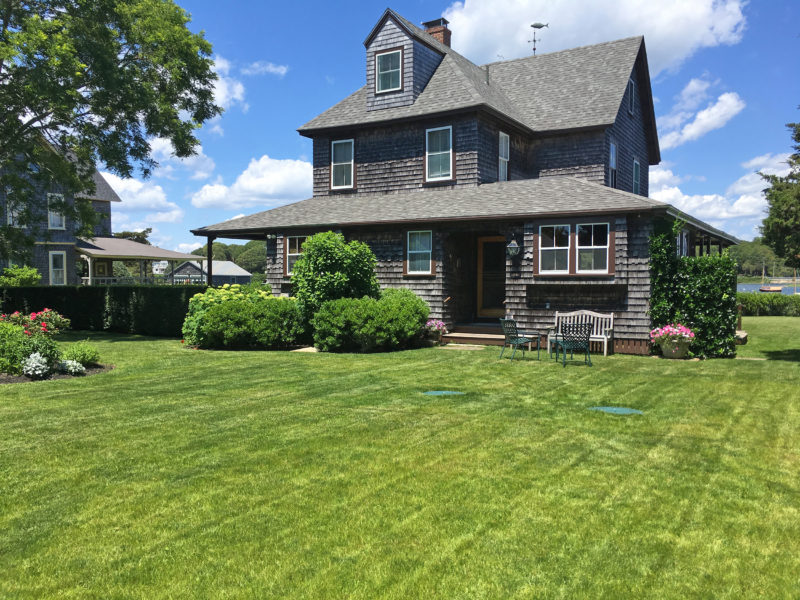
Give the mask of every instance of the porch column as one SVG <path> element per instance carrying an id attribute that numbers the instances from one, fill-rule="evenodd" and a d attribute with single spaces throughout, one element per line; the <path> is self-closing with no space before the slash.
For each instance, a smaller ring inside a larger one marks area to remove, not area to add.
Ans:
<path id="1" fill-rule="evenodd" d="M 212 287 L 213 283 L 213 241 L 217 238 L 214 236 L 207 236 L 207 257 L 208 263 L 206 273 L 207 271 L 207 285 Z"/>
<path id="2" fill-rule="evenodd" d="M 88 285 L 91 286 L 93 285 L 93 268 L 92 259 L 90 256 L 86 256 L 86 258 L 88 266 Z"/>

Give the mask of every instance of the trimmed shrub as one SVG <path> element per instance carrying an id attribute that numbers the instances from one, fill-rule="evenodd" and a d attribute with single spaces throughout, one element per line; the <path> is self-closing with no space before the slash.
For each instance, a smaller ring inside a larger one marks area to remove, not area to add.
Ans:
<path id="1" fill-rule="evenodd" d="M 3 270 L 2 275 L 0 275 L 0 287 L 13 287 L 34 286 L 39 284 L 41 279 L 41 275 L 38 270 L 32 267 L 24 266 L 12 266 Z"/>
<path id="2" fill-rule="evenodd" d="M 100 354 L 96 347 L 87 340 L 71 343 L 62 354 L 62 358 L 66 361 L 74 361 L 79 363 L 84 366 L 88 366 L 98 364 L 100 359 Z"/>
<path id="3" fill-rule="evenodd" d="M 800 296 L 773 293 L 743 292 L 737 293 L 737 303 L 742 305 L 742 314 L 746 316 L 800 316 Z"/>
<path id="4" fill-rule="evenodd" d="M 377 300 L 369 297 L 362 298 L 343 298 L 325 302 L 311 320 L 314 344 L 319 350 L 326 352 L 354 352 L 365 351 L 366 347 L 372 346 L 370 340 L 362 339 L 361 334 L 375 318 L 377 311 Z"/>
<path id="5" fill-rule="evenodd" d="M 189 301 L 189 307 L 183 323 L 182 330 L 184 341 L 191 346 L 201 346 L 201 327 L 205 322 L 205 314 L 214 306 L 235 300 L 244 300 L 253 302 L 271 297 L 271 292 L 269 286 L 264 287 L 258 284 L 243 285 L 237 284 L 226 284 L 219 288 L 209 288 L 202 293 L 194 294 Z"/>
<path id="6" fill-rule="evenodd" d="M 233 299 L 214 305 L 203 314 L 199 329 L 198 347 L 205 348 L 248 349 L 275 349 L 286 348 L 294 345 L 301 328 L 301 322 L 296 300 L 287 298 L 266 297 L 257 300 L 241 299 Z"/>
<path id="7" fill-rule="evenodd" d="M 0 322 L 0 372 L 8 373 L 17 375 L 21 374 L 22 362 L 27 356 L 26 351 L 27 337 L 22 327 L 8 322 Z"/>

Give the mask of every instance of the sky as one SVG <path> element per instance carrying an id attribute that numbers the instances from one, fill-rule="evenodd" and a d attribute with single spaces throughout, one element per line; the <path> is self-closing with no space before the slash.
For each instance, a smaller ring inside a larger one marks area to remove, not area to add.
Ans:
<path id="1" fill-rule="evenodd" d="M 637 35 L 645 35 L 662 158 L 660 165 L 650 167 L 650 197 L 670 203 L 694 216 L 743 239 L 753 239 L 764 215 L 763 181 L 757 172 L 785 174 L 792 141 L 785 124 L 800 121 L 800 2 L 769 0 L 472 0 L 463 1 L 397 0 L 389 6 L 415 24 L 445 16 L 450 22 L 453 48 L 477 64 L 531 55 L 531 22 L 549 23 L 537 37 L 537 54 Z M 176 160 L 166 139 L 152 139 L 152 150 L 161 167 L 148 179 L 123 179 L 104 173 L 123 201 L 111 207 L 113 231 L 152 228 L 151 242 L 166 248 L 189 252 L 206 241 L 192 235 L 189 230 L 307 198 L 312 194 L 312 141 L 299 135 L 296 129 L 365 84 L 365 39 L 387 5 L 364 1 L 310 2 L 176 0 L 191 15 L 190 30 L 203 32 L 212 45 L 217 75 L 216 99 L 226 112 L 197 131 L 202 145 L 196 157 Z"/>

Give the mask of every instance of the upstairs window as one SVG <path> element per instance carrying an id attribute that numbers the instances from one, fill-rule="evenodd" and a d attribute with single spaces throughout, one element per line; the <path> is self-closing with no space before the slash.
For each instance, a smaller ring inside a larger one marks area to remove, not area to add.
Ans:
<path id="1" fill-rule="evenodd" d="M 510 136 L 500 131 L 499 136 L 499 154 L 498 177 L 498 181 L 508 181 L 508 167 L 510 156 Z"/>
<path id="2" fill-rule="evenodd" d="M 407 274 L 432 274 L 432 231 L 409 231 L 407 235 Z"/>
<path id="3" fill-rule="evenodd" d="M 59 211 L 57 207 L 51 206 L 56 203 L 63 202 L 63 196 L 59 194 L 48 194 L 48 229 L 53 230 L 66 230 L 65 215 Z"/>
<path id="4" fill-rule="evenodd" d="M 635 85 L 633 79 L 629 79 L 628 86 L 628 110 L 630 114 L 634 114 L 635 104 Z"/>
<path id="5" fill-rule="evenodd" d="M 6 221 L 7 225 L 14 227 L 20 226 L 22 209 L 14 204 L 11 198 L 13 192 L 9 185 L 5 190 L 5 195 Z"/>
<path id="6" fill-rule="evenodd" d="M 307 236 L 286 236 L 286 275 L 291 275 L 293 271 L 293 267 L 296 262 L 302 253 L 302 244 L 308 239 Z"/>
<path id="7" fill-rule="evenodd" d="M 611 142 L 609 152 L 609 170 L 608 183 L 609 187 L 613 188 L 617 188 L 617 147 L 615 142 Z"/>
<path id="8" fill-rule="evenodd" d="M 640 194 L 640 164 L 638 159 L 634 159 L 633 164 L 633 186 L 632 190 L 634 194 Z"/>
<path id="9" fill-rule="evenodd" d="M 427 181 L 447 180 L 452 179 L 452 126 L 438 128 L 426 130 L 426 177 Z"/>
<path id="10" fill-rule="evenodd" d="M 607 222 L 598 224 L 577 224 L 577 272 L 585 272 L 604 273 L 608 272 L 609 226 Z"/>
<path id="11" fill-rule="evenodd" d="M 353 187 L 354 147 L 354 140 L 349 140 L 333 141 L 331 151 L 331 185 L 332 189 L 344 189 Z"/>
<path id="12" fill-rule="evenodd" d="M 539 271 L 542 273 L 569 273 L 570 225 L 555 225 L 553 226 L 544 226 L 540 227 L 540 244 Z"/>
<path id="13" fill-rule="evenodd" d="M 380 93 L 400 90 L 402 86 L 402 49 L 376 54 L 375 60 L 376 62 L 375 72 L 376 84 L 376 93 Z"/>

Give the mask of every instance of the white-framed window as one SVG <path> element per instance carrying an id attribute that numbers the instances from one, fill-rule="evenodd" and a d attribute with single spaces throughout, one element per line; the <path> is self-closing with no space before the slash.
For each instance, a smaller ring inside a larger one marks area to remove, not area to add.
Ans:
<path id="1" fill-rule="evenodd" d="M 640 194 L 641 187 L 640 183 L 641 171 L 639 160 L 634 158 L 633 163 L 633 186 L 632 190 L 634 194 Z"/>
<path id="2" fill-rule="evenodd" d="M 628 81 L 628 110 L 630 114 L 634 114 L 635 106 L 635 84 L 632 78 Z"/>
<path id="3" fill-rule="evenodd" d="M 499 132 L 499 153 L 498 176 L 498 181 L 508 181 L 508 167 L 510 156 L 510 139 L 509 135 L 503 132 Z"/>
<path id="4" fill-rule="evenodd" d="M 591 223 L 589 224 L 580 224 L 576 225 L 577 248 L 577 259 L 576 272 L 608 273 L 609 235 L 609 223 Z"/>
<path id="5" fill-rule="evenodd" d="M 689 230 L 683 230 L 677 235 L 676 242 L 676 250 L 677 256 L 689 256 Z"/>
<path id="6" fill-rule="evenodd" d="M 617 146 L 615 142 L 610 142 L 609 151 L 609 178 L 608 185 L 612 188 L 616 188 L 617 184 Z"/>
<path id="7" fill-rule="evenodd" d="M 407 274 L 432 274 L 432 231 L 428 230 L 424 231 L 409 231 L 407 234 Z"/>
<path id="8" fill-rule="evenodd" d="M 66 285 L 66 251 L 49 251 L 49 281 L 50 285 Z"/>
<path id="9" fill-rule="evenodd" d="M 333 141 L 331 145 L 331 189 L 342 189 L 353 188 L 354 160 L 354 139 Z"/>
<path id="10" fill-rule="evenodd" d="M 447 180 L 452 178 L 452 126 L 446 126 L 426 130 L 426 177 L 427 181 Z"/>
<path id="11" fill-rule="evenodd" d="M 22 211 L 21 207 L 16 205 L 12 200 L 12 190 L 10 186 L 6 186 L 4 193 L 6 213 L 6 221 L 7 225 L 15 227 L 20 226 L 20 218 Z"/>
<path id="12" fill-rule="evenodd" d="M 63 196 L 60 194 L 55 194 L 51 193 L 47 195 L 48 199 L 48 229 L 53 230 L 65 230 L 66 226 L 65 215 L 56 208 L 51 208 L 51 203 L 63 202 Z"/>
<path id="13" fill-rule="evenodd" d="M 390 92 L 402 89 L 402 52 L 400 49 L 376 54 L 375 57 L 375 67 L 376 93 Z"/>
<path id="14" fill-rule="evenodd" d="M 286 259 L 286 274 L 291 275 L 293 271 L 293 266 L 302 253 L 302 245 L 308 238 L 308 236 L 288 236 L 285 238 L 286 242 L 286 249 L 285 253 Z"/>
<path id="15" fill-rule="evenodd" d="M 540 244 L 539 259 L 539 269 L 540 273 L 569 273 L 570 229 L 570 225 L 552 225 L 548 226 L 540 226 L 539 233 Z"/>

